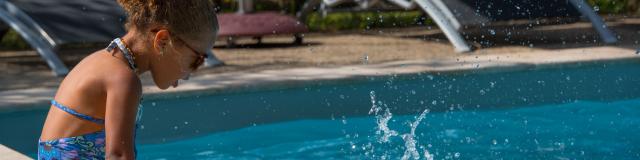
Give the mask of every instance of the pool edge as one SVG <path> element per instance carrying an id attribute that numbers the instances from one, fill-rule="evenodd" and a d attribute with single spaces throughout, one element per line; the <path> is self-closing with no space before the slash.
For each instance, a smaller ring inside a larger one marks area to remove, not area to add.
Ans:
<path id="1" fill-rule="evenodd" d="M 472 72 L 476 73 L 489 72 L 504 72 L 546 68 L 563 67 L 575 65 L 620 62 L 640 62 L 640 58 L 633 50 L 614 47 L 596 47 L 587 49 L 581 48 L 558 50 L 537 51 L 521 53 L 497 54 L 461 54 L 455 57 L 442 59 L 433 59 L 389 62 L 380 64 L 360 65 L 355 65 L 327 68 L 316 67 L 279 70 L 267 70 L 255 73 L 239 72 L 200 75 L 192 78 L 189 82 L 182 84 L 180 88 L 162 91 L 158 89 L 153 84 L 143 86 L 146 99 L 162 98 L 176 93 L 187 94 L 199 94 L 204 93 L 211 94 L 241 92 L 257 90 L 268 90 L 303 86 L 312 83 L 342 80 L 356 79 L 394 75 L 404 75 L 422 73 L 463 73 Z M 42 108 L 35 106 L 48 103 L 55 93 L 56 88 L 34 88 L 19 90 L 0 91 L 0 111 L 23 110 Z"/>
<path id="2" fill-rule="evenodd" d="M 1 144 L 0 145 L 0 159 L 4 159 L 19 160 L 33 160 L 33 159 L 12 149 L 8 147 Z"/>

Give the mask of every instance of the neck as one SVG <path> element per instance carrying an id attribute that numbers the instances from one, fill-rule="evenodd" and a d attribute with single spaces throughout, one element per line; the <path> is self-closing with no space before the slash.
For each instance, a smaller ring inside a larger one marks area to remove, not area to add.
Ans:
<path id="1" fill-rule="evenodd" d="M 136 63 L 137 67 L 137 74 L 141 74 L 149 70 L 149 54 L 145 54 L 147 51 L 147 43 L 138 35 L 134 35 L 137 33 L 132 32 L 128 32 L 123 38 L 122 36 L 122 40 L 132 53 L 134 58 L 134 62 Z"/>

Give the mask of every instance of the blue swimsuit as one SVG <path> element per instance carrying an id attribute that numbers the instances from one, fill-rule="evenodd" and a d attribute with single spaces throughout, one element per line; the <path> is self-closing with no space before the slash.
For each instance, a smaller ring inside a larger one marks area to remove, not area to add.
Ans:
<path id="1" fill-rule="evenodd" d="M 62 138 L 53 140 L 43 141 L 39 140 L 38 145 L 38 160 L 55 160 L 78 159 L 105 159 L 105 130 L 103 129 L 99 131 L 78 136 Z M 52 105 L 70 114 L 77 117 L 100 125 L 104 125 L 104 120 L 102 119 L 92 117 L 78 112 L 53 100 L 50 101 Z M 136 71 L 136 67 L 130 52 L 124 45 L 118 37 L 107 47 L 107 51 L 112 51 L 116 46 L 123 52 L 132 70 Z M 138 127 L 142 112 L 142 106 L 139 106 L 136 121 L 136 130 Z M 135 138 L 135 131 L 134 133 L 134 140 Z"/>
<path id="2" fill-rule="evenodd" d="M 46 141 L 39 141 L 38 146 L 38 159 L 41 160 L 68 159 L 105 159 L 105 133 L 104 129 L 99 131 L 78 136 L 73 137 L 69 137 Z M 70 114 L 82 119 L 93 122 L 100 125 L 104 125 L 104 120 L 92 117 L 79 113 L 72 109 L 60 104 L 54 100 L 51 100 L 52 105 Z"/>

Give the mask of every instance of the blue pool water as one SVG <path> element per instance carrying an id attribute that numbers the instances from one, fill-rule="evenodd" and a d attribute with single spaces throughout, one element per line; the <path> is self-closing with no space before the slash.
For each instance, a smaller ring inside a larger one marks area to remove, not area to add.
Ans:
<path id="1" fill-rule="evenodd" d="M 554 66 L 475 71 L 428 73 L 357 78 L 348 80 L 324 81 L 281 85 L 258 89 L 248 85 L 246 89 L 220 92 L 199 92 L 170 95 L 145 97 L 142 127 L 138 131 L 137 141 L 141 159 L 397 159 L 406 156 L 430 157 L 437 159 L 640 159 L 639 140 L 636 136 L 640 128 L 640 63 L 633 61 Z M 27 154 L 34 155 L 38 136 L 48 109 L 46 103 L 19 110 L 0 111 L 0 143 Z M 425 109 L 429 111 L 420 122 L 416 119 Z M 380 112 L 371 113 L 372 108 L 380 108 Z M 415 129 L 411 135 L 411 123 Z M 386 134 L 388 141 L 383 140 Z"/>
<path id="2" fill-rule="evenodd" d="M 631 100 L 605 103 L 582 101 L 559 105 L 546 105 L 486 111 L 454 111 L 429 113 L 416 130 L 416 139 L 420 149 L 426 149 L 437 159 L 612 159 L 640 159 L 640 99 Z M 396 159 L 404 154 L 406 148 L 401 137 L 391 137 L 390 142 L 381 143 L 375 133 L 377 127 L 375 117 L 359 117 L 359 118 L 303 120 L 248 127 L 237 130 L 218 133 L 162 144 L 144 145 L 140 148 L 141 158 L 146 159 L 317 159 L 378 159 L 384 155 Z M 409 127 L 406 123 L 414 120 L 416 116 L 400 116 L 392 118 L 389 127 L 401 133 L 409 132 Z"/>

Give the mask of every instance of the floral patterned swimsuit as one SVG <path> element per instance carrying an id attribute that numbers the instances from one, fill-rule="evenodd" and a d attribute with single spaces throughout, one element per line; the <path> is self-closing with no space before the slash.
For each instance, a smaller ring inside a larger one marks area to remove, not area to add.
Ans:
<path id="1" fill-rule="evenodd" d="M 79 159 L 105 159 L 105 133 L 104 129 L 99 131 L 78 136 L 45 141 L 39 141 L 38 146 L 38 160 Z M 93 122 L 100 125 L 104 125 L 104 120 L 88 116 L 77 112 L 53 100 L 51 100 L 52 105 L 70 114 L 82 119 Z"/>
<path id="2" fill-rule="evenodd" d="M 43 141 L 39 140 L 38 145 L 38 160 L 56 160 L 79 159 L 105 159 L 105 129 L 98 131 L 78 136 L 62 138 L 59 139 Z M 102 119 L 92 117 L 78 112 L 51 99 L 51 104 L 56 107 L 74 116 L 104 126 L 105 121 Z M 107 51 L 111 51 L 117 47 L 122 51 L 128 61 L 131 68 L 135 73 L 136 70 L 136 66 L 129 50 L 124 45 L 120 39 L 116 38 L 107 48 Z M 139 123 L 142 113 L 142 106 L 139 104 L 136 120 L 136 129 L 139 128 Z M 137 151 L 134 143 L 134 153 L 137 153 Z M 136 135 L 134 131 L 134 140 Z"/>

